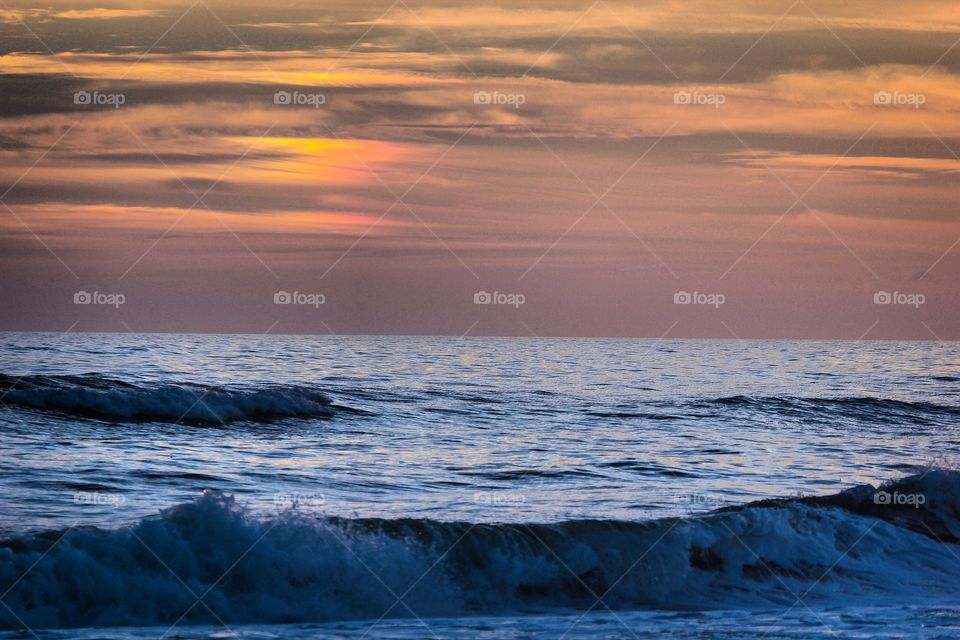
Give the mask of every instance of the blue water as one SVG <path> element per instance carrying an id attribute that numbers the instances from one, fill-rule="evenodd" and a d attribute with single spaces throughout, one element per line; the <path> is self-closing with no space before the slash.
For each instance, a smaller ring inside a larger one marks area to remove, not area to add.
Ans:
<path id="1" fill-rule="evenodd" d="M 0 334 L 0 631 L 0 637 L 81 638 L 126 637 L 628 637 L 960 637 L 960 448 L 960 347 L 956 343 L 711 341 L 472 338 Z"/>

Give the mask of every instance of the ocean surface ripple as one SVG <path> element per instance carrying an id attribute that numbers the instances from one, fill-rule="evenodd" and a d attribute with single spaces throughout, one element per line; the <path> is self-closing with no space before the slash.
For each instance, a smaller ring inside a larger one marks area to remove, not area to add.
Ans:
<path id="1" fill-rule="evenodd" d="M 160 637 L 166 632 L 187 638 L 240 637 L 262 638 L 579 637 L 960 637 L 960 471 L 960 347 L 943 343 L 347 337 L 0 334 L 0 631 L 0 640 L 35 634 L 39 640 Z"/>

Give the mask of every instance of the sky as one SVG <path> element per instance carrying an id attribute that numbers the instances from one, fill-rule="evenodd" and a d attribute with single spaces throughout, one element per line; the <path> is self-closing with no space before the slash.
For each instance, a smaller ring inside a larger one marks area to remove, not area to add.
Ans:
<path id="1" fill-rule="evenodd" d="M 798 0 L 514 2 L 270 2 L 201 0 L 0 2 L 0 330 L 273 333 L 960 340 L 960 15 L 958 3 Z"/>

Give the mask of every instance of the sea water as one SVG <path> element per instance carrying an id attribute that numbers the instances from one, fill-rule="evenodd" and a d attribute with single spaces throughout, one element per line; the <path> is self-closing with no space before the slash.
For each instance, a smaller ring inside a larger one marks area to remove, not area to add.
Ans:
<path id="1" fill-rule="evenodd" d="M 0 333 L 0 638 L 211 637 L 360 638 L 960 637 L 960 426 L 960 348 L 956 343 L 84 334 Z"/>

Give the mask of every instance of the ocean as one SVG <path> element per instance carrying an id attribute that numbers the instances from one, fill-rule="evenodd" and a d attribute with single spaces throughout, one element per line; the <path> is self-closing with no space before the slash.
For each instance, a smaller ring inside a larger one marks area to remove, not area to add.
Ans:
<path id="1" fill-rule="evenodd" d="M 4 333 L 0 343 L 0 638 L 119 638 L 960 638 L 960 349 L 956 343 L 786 341 Z"/>

